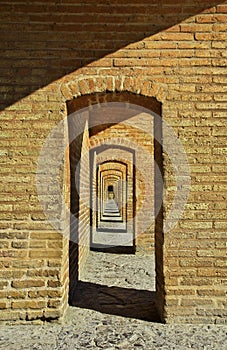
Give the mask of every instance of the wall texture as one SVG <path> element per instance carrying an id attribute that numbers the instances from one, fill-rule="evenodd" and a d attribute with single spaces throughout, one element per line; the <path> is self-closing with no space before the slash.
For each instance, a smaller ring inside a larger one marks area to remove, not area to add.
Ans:
<path id="1" fill-rule="evenodd" d="M 190 194 L 183 214 L 175 227 L 167 232 L 156 243 L 163 247 L 163 259 L 156 256 L 160 272 L 164 277 L 163 284 L 165 299 L 162 294 L 159 308 L 162 312 L 162 318 L 169 322 L 225 322 L 226 308 L 225 288 L 226 242 L 226 99 L 227 83 L 226 76 L 227 2 L 222 0 L 198 1 L 187 0 L 135 1 L 82 1 L 66 0 L 58 1 L 31 1 L 1 1 L 0 8 L 1 25 L 0 36 L 1 48 L 0 71 L 0 109 L 0 246 L 0 295 L 1 321 L 39 322 L 48 319 L 57 319 L 63 315 L 67 305 L 69 279 L 68 274 L 68 240 L 64 238 L 65 228 L 58 216 L 58 228 L 52 226 L 47 220 L 37 194 L 36 177 L 38 158 L 47 136 L 57 123 L 67 116 L 67 102 L 77 97 L 98 92 L 121 92 L 126 91 L 145 96 L 152 96 L 162 103 L 162 117 L 175 131 L 187 154 L 191 175 Z M 166 219 L 176 191 L 174 172 L 168 155 L 163 152 L 163 169 L 165 189 L 163 207 L 159 220 Z M 55 206 L 45 208 L 48 215 L 62 212 L 62 206 L 54 184 L 47 187 L 44 181 L 39 187 L 42 200 L 47 200 L 47 195 L 55 199 Z M 68 192 L 64 176 L 59 174 L 59 186 Z M 166 150 L 171 145 L 167 135 L 163 134 L 163 145 Z M 56 148 L 65 137 L 60 132 L 56 141 Z"/>

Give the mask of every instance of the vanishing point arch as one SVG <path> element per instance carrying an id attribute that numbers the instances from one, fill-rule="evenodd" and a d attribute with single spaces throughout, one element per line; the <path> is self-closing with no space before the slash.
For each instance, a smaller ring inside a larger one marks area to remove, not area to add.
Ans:
<path id="1" fill-rule="evenodd" d="M 161 104 L 155 97 L 145 96 L 139 93 L 143 87 L 138 88 L 135 81 L 134 87 L 137 86 L 136 91 L 122 91 L 124 88 L 124 82 L 121 77 L 118 81 L 117 78 L 112 86 L 113 90 L 115 85 L 115 91 L 110 91 L 109 79 L 103 80 L 103 92 L 96 92 L 91 90 L 96 90 L 95 86 L 96 80 L 90 78 L 84 81 L 84 86 L 86 86 L 86 91 L 83 90 L 82 96 L 80 96 L 82 91 L 74 91 L 66 84 L 62 86 L 62 89 L 64 96 L 70 98 L 67 102 L 67 111 L 69 115 L 84 108 L 92 108 L 92 106 L 116 102 L 117 103 L 125 103 L 126 106 L 131 104 L 140 106 L 159 116 L 159 118 L 155 118 L 153 129 L 153 134 L 154 160 L 158 168 L 159 173 L 163 174 L 162 153 L 162 145 L 157 141 L 162 134 L 162 126 L 160 121 L 161 111 Z M 161 319 L 164 319 L 164 286 L 163 263 L 163 213 L 162 204 L 160 207 L 160 197 L 162 197 L 162 190 L 155 180 L 158 175 L 154 172 L 154 191 L 155 213 L 155 247 L 156 269 L 156 285 L 157 305 L 159 313 Z M 74 276 L 78 275 L 78 271 L 70 271 L 69 295 L 73 295 Z M 72 265 L 74 266 L 74 270 L 78 268 L 76 261 L 69 261 L 69 270 Z M 97 130 L 91 130 L 91 135 L 94 135 Z M 97 145 L 94 137 L 93 143 L 94 142 L 93 146 L 99 146 Z M 75 247 L 72 249 L 76 250 L 79 248 Z M 149 86 L 149 82 L 144 82 Z M 69 255 L 72 256 L 72 250 Z"/>

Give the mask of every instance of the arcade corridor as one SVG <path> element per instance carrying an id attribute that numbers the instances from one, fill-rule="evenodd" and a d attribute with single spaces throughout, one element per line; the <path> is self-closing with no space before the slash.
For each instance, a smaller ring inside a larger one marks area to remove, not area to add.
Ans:
<path id="1" fill-rule="evenodd" d="M 71 222 L 72 232 L 71 236 L 77 244 L 71 243 L 70 248 L 70 304 L 78 307 L 92 309 L 105 313 L 115 313 L 119 315 L 153 321 L 157 321 L 160 314 L 156 309 L 156 293 L 157 283 L 156 278 L 155 245 L 155 157 L 157 162 L 158 146 L 155 153 L 154 134 L 159 128 L 159 124 L 154 127 L 155 113 L 132 103 L 128 104 L 117 102 L 95 104 L 83 116 L 69 120 L 69 140 L 73 140 L 70 144 L 71 184 L 71 211 L 78 220 Z M 114 99 L 119 97 L 111 94 L 105 97 Z M 73 139 L 75 132 L 80 136 Z M 80 148 L 80 157 L 77 155 Z"/>

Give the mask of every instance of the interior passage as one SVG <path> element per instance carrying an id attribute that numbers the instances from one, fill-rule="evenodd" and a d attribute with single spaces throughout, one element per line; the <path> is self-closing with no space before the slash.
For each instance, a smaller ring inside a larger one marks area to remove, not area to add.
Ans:
<path id="1" fill-rule="evenodd" d="M 132 238 L 131 240 L 132 233 L 127 232 L 127 223 L 123 219 L 121 213 L 115 200 L 113 199 L 108 199 L 105 204 L 104 209 L 97 227 L 95 231 L 94 237 L 98 240 L 100 247 L 103 245 L 110 248 L 112 244 L 114 248 L 116 243 L 117 246 L 132 246 Z"/>
<path id="2" fill-rule="evenodd" d="M 109 199 L 106 204 L 103 215 L 102 220 L 117 221 L 122 220 L 122 218 L 118 207 L 117 204 L 114 199 Z"/>
<path id="3" fill-rule="evenodd" d="M 71 298 L 72 305 L 101 312 L 154 321 L 158 320 L 155 301 L 156 291 L 155 277 L 154 240 L 154 133 L 153 115 L 137 109 L 133 104 L 131 108 L 127 105 L 115 104 L 108 106 L 104 105 L 89 111 L 89 120 L 84 123 L 84 132 L 81 137 L 82 155 L 80 162 L 80 181 L 78 201 L 79 223 L 78 229 L 79 265 L 78 280 Z M 83 238 L 88 236 L 88 226 L 90 230 L 90 243 Z M 111 121 L 107 124 L 102 122 L 106 120 Z M 76 154 L 71 160 L 75 162 Z M 75 144 L 74 151 L 78 150 Z M 99 124 L 98 129 L 95 123 Z"/>

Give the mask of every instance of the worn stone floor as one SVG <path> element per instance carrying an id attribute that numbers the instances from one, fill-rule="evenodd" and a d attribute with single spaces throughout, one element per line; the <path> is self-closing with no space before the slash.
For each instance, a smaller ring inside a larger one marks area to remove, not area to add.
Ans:
<path id="1" fill-rule="evenodd" d="M 92 242 L 92 246 L 97 248 L 100 247 L 113 247 L 121 245 L 127 247 L 133 247 L 133 241 L 134 237 L 133 232 L 127 229 L 127 223 L 123 221 L 119 210 L 115 200 L 111 199 L 107 201 L 105 209 L 97 228 L 93 229 Z"/>
<path id="2" fill-rule="evenodd" d="M 86 308 L 98 311 L 103 313 L 154 321 L 159 321 L 155 307 L 155 278 L 154 255 L 149 255 L 113 254 L 97 252 L 91 252 L 84 271 L 78 284 L 78 288 L 75 296 L 74 305 L 81 308 Z"/>
<path id="3" fill-rule="evenodd" d="M 222 350 L 227 349 L 227 330 L 225 325 L 192 325 L 188 324 L 164 325 L 153 320 L 148 321 L 146 317 L 156 317 L 153 300 L 155 275 L 154 274 L 154 257 L 150 255 L 129 255 L 125 254 L 121 255 L 91 252 L 86 268 L 78 287 L 81 294 L 77 293 L 73 301 L 74 306 L 70 306 L 63 324 L 26 325 L 10 326 L 0 326 L 0 350 L 67 350 L 71 349 L 80 350 L 91 349 L 118 350 L 123 349 L 127 350 L 138 349 L 154 350 L 158 349 L 167 350 L 171 349 L 182 350 L 192 349 L 201 350 Z M 141 305 L 143 300 L 148 309 Z"/>

